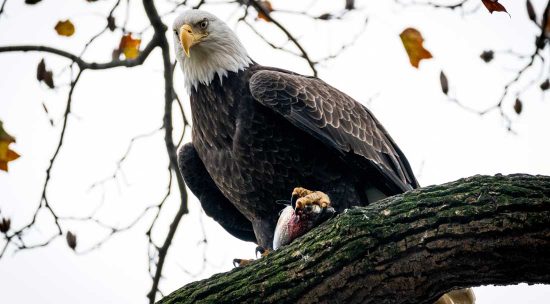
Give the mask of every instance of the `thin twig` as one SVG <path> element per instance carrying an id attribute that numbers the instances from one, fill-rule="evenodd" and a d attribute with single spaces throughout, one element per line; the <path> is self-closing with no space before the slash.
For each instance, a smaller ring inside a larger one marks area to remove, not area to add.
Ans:
<path id="1" fill-rule="evenodd" d="M 80 70 L 73 81 L 71 83 L 71 87 L 69 91 L 65 111 L 63 116 L 64 118 L 58 143 L 55 151 L 46 170 L 46 175 L 42 190 L 40 201 L 36 209 L 30 222 L 21 228 L 8 235 L 5 236 L 6 242 L 0 254 L 0 258 L 2 257 L 10 243 L 11 240 L 16 236 L 21 240 L 21 244 L 17 245 L 19 250 L 36 248 L 37 247 L 42 247 L 47 245 L 57 237 L 53 237 L 44 242 L 33 245 L 26 245 L 20 238 L 24 232 L 35 224 L 39 212 L 45 207 L 53 217 L 57 230 L 57 236 L 61 236 L 63 232 L 56 213 L 53 209 L 47 197 L 47 191 L 50 179 L 51 179 L 51 172 L 63 144 L 68 123 L 69 116 L 71 112 L 72 99 L 75 87 L 82 74 L 82 70 Z"/>
<path id="2" fill-rule="evenodd" d="M 0 7 L 0 15 L 1 17 L 2 13 L 4 13 L 5 6 L 8 0 L 4 0 L 1 6 Z"/>
<path id="3" fill-rule="evenodd" d="M 284 32 L 287 37 L 300 51 L 302 58 L 306 60 L 312 71 L 314 76 L 319 75 L 316 69 L 315 64 L 310 58 L 308 54 L 303 47 L 295 37 L 280 23 L 272 17 L 269 11 L 255 0 L 250 0 L 249 2 L 258 12 L 263 14 L 265 17 L 282 31 Z"/>
<path id="4" fill-rule="evenodd" d="M 134 144 L 137 140 L 152 136 L 161 130 L 163 128 L 158 128 L 154 130 L 147 133 L 141 134 L 136 136 L 131 139 L 127 147 L 125 152 L 122 156 L 116 163 L 116 167 L 113 174 L 103 179 L 92 184 L 89 188 L 89 190 L 92 190 L 98 186 L 102 185 L 111 180 L 116 179 L 118 175 L 122 170 L 122 165 L 127 158 Z"/>

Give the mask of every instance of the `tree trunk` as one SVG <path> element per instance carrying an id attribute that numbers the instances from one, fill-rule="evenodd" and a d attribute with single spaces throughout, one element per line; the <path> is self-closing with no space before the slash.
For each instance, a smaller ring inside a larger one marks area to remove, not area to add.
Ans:
<path id="1" fill-rule="evenodd" d="M 489 284 L 550 283 L 550 177 L 522 175 L 475 176 L 442 185 L 426 187 L 388 198 L 366 207 L 352 208 L 325 223 L 299 239 L 251 265 L 186 285 L 160 301 L 164 304 L 210 302 L 214 303 L 267 302 L 309 303 L 316 302 L 345 303 L 433 303 L 443 294 L 453 289 Z"/>

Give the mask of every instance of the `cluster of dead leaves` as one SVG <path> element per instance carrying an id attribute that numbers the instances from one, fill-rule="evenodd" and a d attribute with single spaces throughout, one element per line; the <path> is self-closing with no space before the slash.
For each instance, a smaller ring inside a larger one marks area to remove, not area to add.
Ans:
<path id="1" fill-rule="evenodd" d="M 420 32 L 413 28 L 406 28 L 400 35 L 401 40 L 409 58 L 410 62 L 413 67 L 418 68 L 420 60 L 432 58 L 432 54 L 424 48 L 423 44 L 424 40 Z M 496 0 L 481 0 L 482 2 L 490 13 L 497 12 L 503 12 L 508 13 L 505 7 Z M 443 71 L 440 72 L 440 84 L 442 92 L 447 96 L 449 92 L 449 83 L 447 77 Z M 526 5 L 527 13 L 530 20 L 537 23 L 537 16 L 533 6 L 530 0 L 526 0 Z M 480 58 L 487 63 L 491 62 L 494 58 L 495 54 L 493 50 L 487 50 L 482 52 Z M 519 115 L 522 113 L 523 107 L 522 101 L 517 97 L 512 109 Z M 546 91 L 550 89 L 550 79 L 547 79 L 539 85 L 542 91 Z M 550 33 L 550 17 L 545 27 L 545 32 Z"/>
<path id="2" fill-rule="evenodd" d="M 4 130 L 2 121 L 0 121 L 0 170 L 8 171 L 8 162 L 12 161 L 20 157 L 20 155 L 10 149 L 9 145 L 15 142 L 15 138 L 10 135 Z"/>
<path id="3" fill-rule="evenodd" d="M 413 67 L 418 68 L 421 60 L 425 59 L 429 59 L 433 57 L 432 55 L 423 45 L 424 40 L 421 33 L 416 29 L 411 27 L 404 30 L 400 35 L 401 40 L 408 55 L 410 62 Z M 490 13 L 497 12 L 504 12 L 508 13 L 503 5 L 498 2 L 498 0 L 481 0 Z M 536 20 L 536 16 L 533 8 L 529 0 L 527 0 L 527 8 L 530 19 Z M 484 52 L 482 55 L 482 59 L 488 62 L 492 60 L 494 54 L 491 52 Z"/>

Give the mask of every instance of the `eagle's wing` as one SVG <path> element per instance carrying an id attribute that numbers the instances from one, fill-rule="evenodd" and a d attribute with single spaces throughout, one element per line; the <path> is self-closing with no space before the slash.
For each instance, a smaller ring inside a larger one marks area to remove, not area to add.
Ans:
<path id="1" fill-rule="evenodd" d="M 262 70 L 255 73 L 250 80 L 250 90 L 254 98 L 263 105 L 282 115 L 297 127 L 307 132 L 318 139 L 326 145 L 344 154 L 352 153 L 361 157 L 369 162 L 387 179 L 391 180 L 394 184 L 392 188 L 398 187 L 403 192 L 419 186 L 407 160 L 404 155 L 383 127 L 371 113 L 362 105 L 350 97 L 317 78 L 288 73 L 276 70 Z"/>

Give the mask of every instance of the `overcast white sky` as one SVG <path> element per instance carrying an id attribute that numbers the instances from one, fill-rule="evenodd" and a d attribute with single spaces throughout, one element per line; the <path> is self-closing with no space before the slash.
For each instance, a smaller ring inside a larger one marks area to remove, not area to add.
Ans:
<path id="1" fill-rule="evenodd" d="M 318 22 L 283 13 L 274 15 L 299 37 L 314 59 L 332 54 L 357 35 L 365 18 L 370 18 L 367 27 L 353 47 L 320 68 L 320 77 L 365 104 L 372 97 L 369 107 L 405 152 L 422 185 L 437 184 L 476 174 L 523 173 L 550 175 L 548 131 L 550 127 L 550 98 L 535 88 L 521 95 L 524 105 L 521 117 L 512 112 L 513 97 L 505 101 L 505 110 L 513 119 L 514 134 L 508 133 L 497 111 L 482 117 L 467 112 L 448 101 L 439 89 L 439 72 L 443 68 L 450 82 L 450 94 L 472 108 L 483 109 L 497 102 L 504 84 L 523 63 L 503 54 L 488 66 L 478 58 L 484 49 L 511 50 L 521 53 L 531 53 L 537 28 L 527 19 L 524 1 L 501 0 L 513 18 L 505 14 L 489 14 L 483 9 L 462 18 L 460 13 L 426 8 L 402 8 L 391 1 L 358 1 L 359 10 L 344 21 Z M 123 166 L 125 176 L 92 191 L 88 190 L 91 184 L 112 174 L 131 137 L 151 131 L 161 126 L 163 111 L 163 83 L 159 54 L 156 50 L 143 67 L 84 73 L 74 95 L 73 110 L 65 143 L 55 167 L 48 194 L 54 208 L 62 215 L 87 215 L 105 199 L 97 215 L 112 225 L 125 225 L 145 207 L 161 200 L 167 183 L 165 151 L 162 132 L 137 142 Z M 151 219 L 149 215 L 132 231 L 118 235 L 100 249 L 85 255 L 75 255 L 61 238 L 45 248 L 8 255 L 0 261 L 0 293 L 3 303 L 143 303 L 151 283 L 146 270 L 147 258 L 145 231 Z M 0 215 L 11 217 L 14 228 L 27 223 L 39 199 L 46 169 L 57 142 L 68 87 L 51 90 L 35 80 L 36 65 L 43 56 L 36 53 L 2 53 L 0 57 L 0 120 L 17 141 L 13 148 L 23 156 L 11 164 L 9 173 L 0 172 Z M 0 17 L 0 45 L 21 44 L 44 44 L 79 53 L 84 42 L 103 26 L 104 18 L 114 1 L 101 1 L 91 4 L 84 1 L 45 0 L 33 7 L 9 0 L 5 14 Z M 253 258 L 255 245 L 234 239 L 201 212 L 199 203 L 193 198 L 189 201 L 190 213 L 183 219 L 168 257 L 161 288 L 166 294 L 188 282 L 231 269 L 232 258 Z M 234 27 L 253 58 L 262 64 L 281 67 L 306 74 L 311 73 L 304 61 L 269 47 L 242 24 Z M 477 303 L 542 303 L 550 298 L 550 287 L 544 286 L 522 287 L 476 288 Z M 398 34 L 409 25 L 421 31 L 435 59 L 421 62 L 419 70 L 411 68 Z M 121 36 L 116 32 L 99 39 L 84 57 L 91 61 L 108 61 Z M 66 226 L 78 235 L 79 248 L 85 249 L 108 233 L 92 224 L 73 223 Z M 177 208 L 178 200 L 173 196 L 168 202 L 155 237 L 160 243 Z M 129 0 L 132 6 L 128 28 L 137 31 L 144 27 L 146 20 L 139 1 Z M 239 16 L 234 5 L 217 5 L 203 7 L 233 24 Z M 58 20 L 70 18 L 76 26 L 76 34 L 72 38 L 58 37 L 53 29 Z M 33 240 L 45 239 L 54 231 L 49 216 L 40 216 L 40 225 L 28 236 Z M 284 36 L 270 24 L 260 21 L 257 28 L 275 42 L 285 42 Z M 320 1 L 310 12 L 317 14 L 340 8 L 344 1 L 333 1 L 329 4 Z M 58 74 L 67 62 L 58 57 L 46 55 L 46 63 Z M 271 0 L 275 8 L 299 9 L 295 1 Z M 51 128 L 41 103 L 46 104 L 57 126 Z M 184 97 L 182 74 L 177 71 L 176 88 Z M 198 245 L 203 236 L 199 223 L 202 219 L 209 246 Z M 527 74 L 521 85 L 538 74 L 536 70 Z M 181 118 L 175 116 L 176 132 L 181 132 Z M 532 0 L 539 12 L 546 1 Z M 161 13 L 171 8 L 157 1 Z M 65 73 L 57 82 L 69 83 Z M 165 20 L 169 25 L 176 15 L 168 15 Z M 123 18 L 124 8 L 114 16 Z M 142 38 L 148 42 L 150 30 Z M 188 275 L 201 272 L 198 278 Z M 208 261 L 203 261 L 203 248 Z"/>

